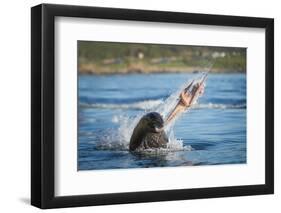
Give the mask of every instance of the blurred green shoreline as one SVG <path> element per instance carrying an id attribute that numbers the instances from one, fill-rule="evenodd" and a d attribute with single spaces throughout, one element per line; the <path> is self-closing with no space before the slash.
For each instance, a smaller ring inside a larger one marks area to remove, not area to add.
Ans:
<path id="1" fill-rule="evenodd" d="M 139 69 L 132 70 L 128 69 L 101 69 L 79 69 L 79 74 L 82 75 L 87 75 L 91 74 L 96 75 L 104 75 L 121 74 L 125 74 L 123 75 L 130 74 L 138 74 L 136 73 L 143 74 L 163 73 L 196 73 L 204 71 L 205 71 L 209 70 L 205 68 L 195 67 L 181 68 L 175 67 L 170 67 L 166 69 Z M 228 70 L 216 68 L 212 68 L 211 71 L 213 73 L 246 73 L 245 70 L 238 70 L 230 69 Z"/>
<path id="2" fill-rule="evenodd" d="M 79 74 L 93 74 L 97 75 L 141 73 L 145 74 L 154 73 L 194 73 L 211 69 L 212 73 L 246 73 L 246 48 L 228 47 L 189 46 L 185 45 L 150 44 L 125 43 L 107 42 L 83 41 L 78 41 L 78 70 Z"/>
<path id="3" fill-rule="evenodd" d="M 184 68 L 174 67 L 170 67 L 161 69 L 157 68 L 152 68 L 148 67 L 144 69 L 116 69 L 98 68 L 97 69 L 95 65 L 85 65 L 85 67 L 81 68 L 83 69 L 79 68 L 79 74 L 83 75 L 83 74 L 87 75 L 91 74 L 96 75 L 101 75 L 122 74 L 138 74 L 136 73 L 142 74 L 163 73 L 196 73 L 204 71 L 208 71 L 208 69 L 199 67 L 188 67 Z M 244 70 L 239 70 L 219 68 L 212 68 L 211 71 L 213 73 L 246 73 L 246 71 Z M 96 68 L 91 68 L 91 67 L 95 67 Z"/>

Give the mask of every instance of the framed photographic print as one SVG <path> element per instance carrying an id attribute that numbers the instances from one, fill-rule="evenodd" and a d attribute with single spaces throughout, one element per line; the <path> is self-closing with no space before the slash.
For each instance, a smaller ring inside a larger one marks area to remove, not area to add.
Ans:
<path id="1" fill-rule="evenodd" d="M 272 194 L 274 189 L 274 20 L 269 18 L 246 17 L 108 8 L 43 4 L 31 8 L 31 59 L 32 92 L 31 189 L 31 204 L 40 208 L 51 208 L 145 202 L 249 195 Z"/>

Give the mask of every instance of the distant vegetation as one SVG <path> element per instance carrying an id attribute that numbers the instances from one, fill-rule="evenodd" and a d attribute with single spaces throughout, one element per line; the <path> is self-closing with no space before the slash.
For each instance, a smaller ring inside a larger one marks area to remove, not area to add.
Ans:
<path id="1" fill-rule="evenodd" d="M 208 69 L 213 63 L 212 72 L 246 72 L 246 48 L 218 47 L 191 46 L 179 45 L 146 44 L 128 43 L 102 42 L 84 41 L 78 41 L 78 68 L 80 73 L 96 74 L 131 73 L 173 72 L 195 72 Z"/>

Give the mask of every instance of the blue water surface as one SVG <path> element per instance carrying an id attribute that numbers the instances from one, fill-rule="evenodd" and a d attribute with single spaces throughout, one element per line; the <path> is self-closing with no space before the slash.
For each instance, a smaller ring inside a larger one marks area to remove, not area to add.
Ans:
<path id="1" fill-rule="evenodd" d="M 101 75 L 80 75 L 78 92 L 79 96 L 78 131 L 78 170 L 129 168 L 163 167 L 170 166 L 190 166 L 246 163 L 246 74 L 209 74 L 204 94 L 199 101 L 199 105 L 181 116 L 176 122 L 173 128 L 175 137 L 182 140 L 183 145 L 191 149 L 178 150 L 148 154 L 143 153 L 133 154 L 127 149 L 128 141 L 119 141 L 118 132 L 125 116 L 130 131 L 134 127 L 128 122 L 140 115 L 155 108 L 157 104 L 166 99 L 183 84 L 196 76 L 196 74 L 162 73 L 158 74 Z M 118 147 L 116 144 L 124 144 Z"/>

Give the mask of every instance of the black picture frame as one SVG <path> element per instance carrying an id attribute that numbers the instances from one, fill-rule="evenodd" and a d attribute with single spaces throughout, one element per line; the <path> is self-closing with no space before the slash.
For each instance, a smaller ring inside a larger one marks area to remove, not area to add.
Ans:
<path id="1" fill-rule="evenodd" d="M 31 8 L 31 204 L 37 207 L 45 209 L 52 208 L 114 204 L 147 202 L 205 198 L 267 194 L 274 194 L 274 20 L 270 18 L 264 18 L 233 16 L 200 14 L 171 12 L 107 8 L 97 7 L 74 6 L 46 4 L 42 4 Z M 209 188 L 187 189 L 122 193 L 103 194 L 62 196 L 57 197 L 54 195 L 55 183 L 54 159 L 55 127 L 55 85 L 54 52 L 55 48 L 54 39 L 54 21 L 57 16 L 68 17 L 93 18 L 120 20 L 126 20 L 152 22 L 174 23 L 208 25 L 245 27 L 265 29 L 266 35 L 265 62 L 266 107 L 265 150 L 265 184 L 260 185 L 230 186 Z"/>

